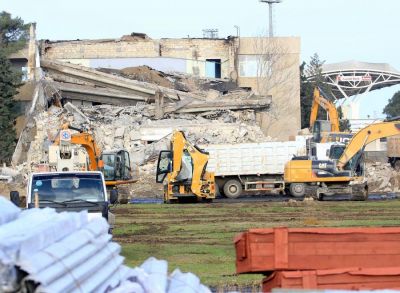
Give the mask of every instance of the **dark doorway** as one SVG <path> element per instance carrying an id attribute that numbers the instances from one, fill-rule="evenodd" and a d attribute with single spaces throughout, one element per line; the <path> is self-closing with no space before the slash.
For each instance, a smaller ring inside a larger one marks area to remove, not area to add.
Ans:
<path id="1" fill-rule="evenodd" d="M 221 59 L 206 59 L 206 76 L 208 77 L 217 78 L 221 78 Z"/>

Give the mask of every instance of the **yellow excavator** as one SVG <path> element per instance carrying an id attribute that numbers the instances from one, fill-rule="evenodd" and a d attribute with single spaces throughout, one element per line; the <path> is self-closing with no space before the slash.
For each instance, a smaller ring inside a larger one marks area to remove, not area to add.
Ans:
<path id="1" fill-rule="evenodd" d="M 156 178 L 156 183 L 162 183 L 167 179 L 164 185 L 164 202 L 169 203 L 189 201 L 193 200 L 211 202 L 215 197 L 215 183 L 214 174 L 206 171 L 207 162 L 209 157 L 208 153 L 193 145 L 188 141 L 182 131 L 174 131 L 171 140 L 171 150 L 165 150 L 160 152 L 158 160 Z"/>
<path id="2" fill-rule="evenodd" d="M 52 146 L 59 146 L 59 160 L 63 160 L 71 158 L 72 154 L 72 150 L 71 145 L 81 145 L 87 152 L 89 159 L 87 167 L 88 171 L 102 171 L 104 176 L 107 188 L 110 189 L 114 188 L 118 185 L 137 182 L 133 178 L 133 177 L 129 154 L 125 149 L 121 149 L 101 152 L 93 136 L 89 133 L 81 129 L 72 126 L 67 123 L 62 126 L 59 134 L 55 140 Z M 73 170 L 65 169 L 57 171 L 75 171 Z M 74 130 L 79 133 L 71 133 L 70 130 Z"/>
<path id="3" fill-rule="evenodd" d="M 340 132 L 340 128 L 339 117 L 338 112 L 333 102 L 329 100 L 320 88 L 316 87 L 313 93 L 313 102 L 311 110 L 310 119 L 310 129 L 313 135 L 313 142 L 317 143 L 332 142 L 343 142 L 350 139 L 353 136 L 350 133 Z M 327 112 L 329 120 L 317 120 L 318 115 L 319 107 L 321 107 Z"/>
<path id="4" fill-rule="evenodd" d="M 336 194 L 351 194 L 353 200 L 366 200 L 368 197 L 368 186 L 364 174 L 363 152 L 366 145 L 378 139 L 392 136 L 400 134 L 400 121 L 385 122 L 372 124 L 362 129 L 354 135 L 348 144 L 335 144 L 330 147 L 329 160 L 311 160 L 304 157 L 294 158 L 285 165 L 284 177 L 285 185 L 291 195 L 295 197 L 301 197 L 305 195 L 310 195 L 320 200 L 327 196 L 332 196 Z"/>

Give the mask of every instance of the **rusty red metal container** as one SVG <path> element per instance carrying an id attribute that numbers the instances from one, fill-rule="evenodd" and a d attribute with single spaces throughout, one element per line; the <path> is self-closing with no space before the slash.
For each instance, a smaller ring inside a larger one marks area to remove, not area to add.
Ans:
<path id="1" fill-rule="evenodd" d="M 299 271 L 278 271 L 263 279 L 262 288 L 264 292 L 271 292 L 274 288 L 297 289 L 317 289 L 321 290 L 328 289 L 355 290 L 400 289 L 400 267 L 394 268 L 375 268 L 361 269 L 349 268 L 345 269 L 323 270 Z"/>
<path id="2" fill-rule="evenodd" d="M 236 259 L 236 273 L 270 273 L 277 270 L 318 270 L 354 267 L 361 268 L 400 267 L 400 227 L 387 227 L 385 228 L 286 228 L 252 229 L 235 237 Z"/>

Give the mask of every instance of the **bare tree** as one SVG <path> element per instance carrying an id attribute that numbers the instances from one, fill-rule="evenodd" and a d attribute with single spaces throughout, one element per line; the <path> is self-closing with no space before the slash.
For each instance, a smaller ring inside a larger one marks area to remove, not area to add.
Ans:
<path id="1" fill-rule="evenodd" d="M 272 95 L 272 103 L 268 115 L 267 132 L 272 123 L 285 116 L 292 110 L 300 106 L 294 103 L 288 98 L 298 94 L 296 91 L 299 85 L 295 81 L 298 77 L 298 59 L 290 54 L 288 43 L 283 42 L 280 38 L 275 38 L 257 37 L 254 42 L 254 47 L 256 66 L 256 89 L 259 94 L 266 95 Z M 278 99 L 273 97 L 280 97 Z M 286 99 L 281 97 L 287 97 Z"/>

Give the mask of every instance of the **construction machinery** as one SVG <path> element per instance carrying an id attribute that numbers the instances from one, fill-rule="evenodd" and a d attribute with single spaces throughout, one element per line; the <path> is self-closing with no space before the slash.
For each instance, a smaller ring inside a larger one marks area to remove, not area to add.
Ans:
<path id="1" fill-rule="evenodd" d="M 325 196 L 331 196 L 342 193 L 347 194 L 351 194 L 354 200 L 366 200 L 368 196 L 368 186 L 364 176 L 363 152 L 366 145 L 378 139 L 392 136 L 400 134 L 400 121 L 392 121 L 372 124 L 364 128 L 355 134 L 347 145 L 343 144 L 333 144 L 329 151 L 329 160 L 313 160 L 306 157 L 294 158 L 286 164 L 284 174 L 285 184 L 292 196 L 299 197 L 303 196 L 307 194 L 321 200 Z"/>
<path id="2" fill-rule="evenodd" d="M 387 153 L 388 161 L 391 165 L 396 171 L 400 171 L 400 135 L 396 135 L 398 136 L 389 137 L 387 140 Z M 384 121 L 388 122 L 391 121 L 400 120 L 400 116 L 396 116 L 398 117 L 393 117 L 386 120 Z"/>
<path id="3" fill-rule="evenodd" d="M 313 93 L 313 102 L 310 117 L 310 129 L 313 134 L 313 142 L 317 143 L 322 142 L 334 142 L 345 141 L 350 139 L 352 135 L 350 133 L 340 132 L 340 128 L 339 117 L 338 112 L 333 102 L 329 100 L 320 88 L 316 87 Z M 329 120 L 317 120 L 318 115 L 319 107 L 322 107 L 327 113 Z"/>
<path id="4" fill-rule="evenodd" d="M 206 169 L 209 157 L 208 153 L 193 145 L 188 141 L 182 131 L 174 131 L 171 140 L 171 150 L 165 150 L 160 152 L 157 166 L 156 183 L 163 183 L 166 177 L 166 182 L 164 185 L 164 201 L 168 203 L 191 200 L 195 199 L 205 201 L 212 201 L 215 197 L 215 184 L 214 173 L 205 171 Z"/>
<path id="5" fill-rule="evenodd" d="M 52 146 L 50 146 L 49 159 L 50 162 L 55 162 L 56 167 L 54 171 L 78 171 L 75 169 L 81 170 L 98 171 L 96 170 L 102 171 L 108 188 L 111 189 L 118 185 L 123 184 L 132 183 L 136 181 L 133 178 L 129 154 L 126 150 L 122 149 L 101 152 L 93 136 L 88 132 L 72 126 L 67 123 L 63 125 L 59 135 Z M 85 149 L 89 160 L 86 164 L 82 164 L 82 160 L 76 160 L 75 157 L 79 156 L 78 149 L 71 147 L 74 145 L 80 145 Z M 79 133 L 72 133 L 71 130 L 77 131 Z"/>

